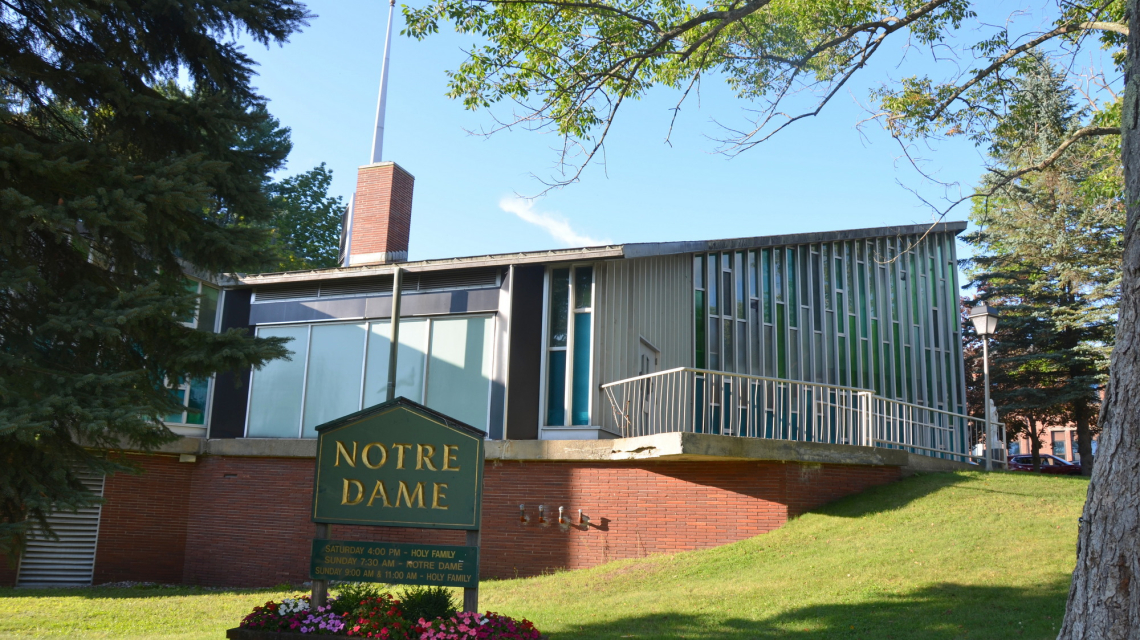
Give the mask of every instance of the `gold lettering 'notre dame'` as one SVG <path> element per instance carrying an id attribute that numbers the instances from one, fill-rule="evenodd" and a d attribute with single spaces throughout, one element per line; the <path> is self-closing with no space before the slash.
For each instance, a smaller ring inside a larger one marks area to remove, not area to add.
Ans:
<path id="1" fill-rule="evenodd" d="M 405 453 L 414 446 L 416 447 L 416 470 L 445 471 L 461 471 L 456 459 L 459 445 L 443 445 L 443 450 L 439 454 L 439 463 L 434 459 L 437 453 L 435 445 L 427 444 L 393 443 L 387 447 L 381 442 L 366 443 L 360 450 L 356 441 L 351 442 L 351 451 L 344 441 L 335 441 L 336 452 L 334 466 L 339 467 L 342 461 L 349 467 L 356 468 L 358 458 L 365 468 L 372 469 L 381 469 L 389 460 L 389 448 L 396 451 L 396 469 L 405 469 Z"/>
<path id="2" fill-rule="evenodd" d="M 389 462 L 389 451 L 395 451 L 395 469 L 405 470 L 406 453 L 415 448 L 415 470 L 444 472 L 461 470 L 456 460 L 459 445 L 442 445 L 442 451 L 437 451 L 437 446 L 428 444 L 392 443 L 387 446 L 379 442 L 369 442 L 360 447 L 358 442 L 335 441 L 335 466 L 340 468 L 342 461 L 346 467 L 357 469 L 357 462 L 369 470 L 381 469 Z M 343 478 L 341 505 L 370 507 L 427 509 L 448 510 L 448 505 L 444 503 L 448 482 L 431 482 L 430 505 L 427 495 L 427 482 L 416 482 L 411 485 L 402 480 L 387 483 L 377 479 L 371 491 L 366 490 L 365 483 L 358 479 Z"/>
<path id="3" fill-rule="evenodd" d="M 402 480 L 396 482 L 396 496 L 394 505 L 390 498 L 390 494 L 383 481 L 377 480 L 365 506 L 370 507 L 376 505 L 384 507 L 426 508 L 442 510 L 446 510 L 450 507 L 442 502 L 446 497 L 447 483 L 433 482 L 430 508 L 426 505 L 425 494 L 426 482 L 418 482 L 412 487 Z M 344 478 L 341 505 L 353 506 L 361 504 L 365 498 L 365 489 L 363 484 L 359 479 Z"/>

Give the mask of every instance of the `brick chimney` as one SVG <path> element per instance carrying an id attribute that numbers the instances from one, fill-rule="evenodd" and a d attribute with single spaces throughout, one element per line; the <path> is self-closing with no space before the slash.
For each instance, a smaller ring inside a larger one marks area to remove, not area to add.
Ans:
<path id="1" fill-rule="evenodd" d="M 394 162 L 386 161 L 363 166 L 358 169 L 358 184 L 348 224 L 347 260 L 345 266 L 402 262 L 407 261 L 413 195 L 414 177 Z"/>

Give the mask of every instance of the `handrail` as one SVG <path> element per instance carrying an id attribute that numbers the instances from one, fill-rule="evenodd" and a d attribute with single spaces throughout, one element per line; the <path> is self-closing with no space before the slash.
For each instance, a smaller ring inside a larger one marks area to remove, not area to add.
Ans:
<path id="1" fill-rule="evenodd" d="M 1004 425 L 999 422 L 993 445 L 984 445 L 985 419 L 881 396 L 868 389 L 807 381 L 685 367 L 677 367 L 599 385 L 611 404 L 613 421 L 606 428 L 627 437 L 648 434 L 687 431 L 757 438 L 901 448 L 925 455 L 962 460 L 988 458 L 1000 467 L 1005 467 Z M 982 456 L 973 454 L 977 446 L 986 446 Z"/>
<path id="2" fill-rule="evenodd" d="M 600 385 L 602 389 L 631 382 L 677 372 L 686 371 L 702 374 L 709 374 L 767 381 L 779 383 L 796 383 L 853 392 L 864 392 L 875 393 L 872 389 L 842 386 L 805 380 L 795 380 L 754 375 L 694 368 L 690 367 L 678 367 L 671 369 L 645 374 Z"/>

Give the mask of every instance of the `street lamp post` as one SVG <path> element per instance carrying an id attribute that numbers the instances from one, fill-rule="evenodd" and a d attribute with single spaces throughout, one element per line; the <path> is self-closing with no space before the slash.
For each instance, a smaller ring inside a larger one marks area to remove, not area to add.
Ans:
<path id="1" fill-rule="evenodd" d="M 974 325 L 976 332 L 983 340 L 984 401 L 985 431 L 986 435 L 985 456 L 985 467 L 986 471 L 993 470 L 992 451 L 995 438 L 990 413 L 990 384 L 988 348 L 988 338 L 995 333 L 998 319 L 998 313 L 996 309 L 984 303 L 980 303 L 970 310 L 969 317 Z"/>

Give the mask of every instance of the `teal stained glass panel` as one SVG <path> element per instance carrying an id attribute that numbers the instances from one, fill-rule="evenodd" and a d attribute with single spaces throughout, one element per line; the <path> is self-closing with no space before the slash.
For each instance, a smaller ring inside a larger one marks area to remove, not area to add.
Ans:
<path id="1" fill-rule="evenodd" d="M 548 374 L 547 378 L 548 384 L 546 424 L 552 426 L 563 426 L 566 422 L 565 405 L 566 359 L 566 350 L 549 351 L 548 358 Z"/>
<path id="2" fill-rule="evenodd" d="M 588 425 L 590 421 L 589 411 L 590 389 L 591 318 L 592 313 L 576 313 L 574 319 L 574 353 L 572 377 L 571 399 L 572 425 Z"/>

